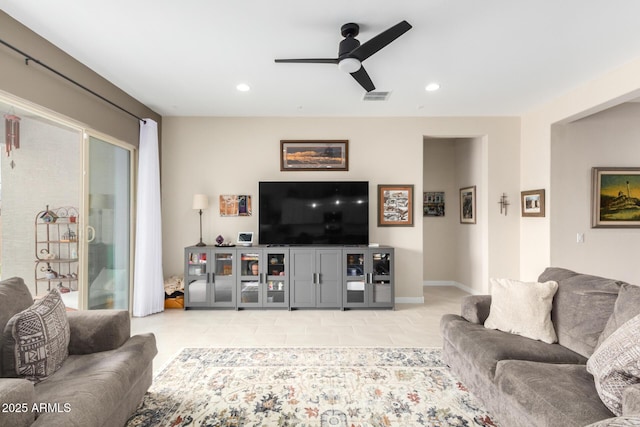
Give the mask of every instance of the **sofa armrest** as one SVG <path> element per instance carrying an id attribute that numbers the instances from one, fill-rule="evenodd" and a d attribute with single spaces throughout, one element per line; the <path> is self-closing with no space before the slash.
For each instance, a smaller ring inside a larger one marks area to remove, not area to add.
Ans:
<path id="1" fill-rule="evenodd" d="M 35 392 L 33 384 L 28 380 L 16 378 L 0 378 L 0 402 L 3 406 L 0 409 L 0 425 L 16 427 L 29 426 L 35 421 L 35 413 L 31 410 L 35 401 Z"/>
<path id="2" fill-rule="evenodd" d="M 463 297 L 461 304 L 461 316 L 466 320 L 472 323 L 479 324 L 483 324 L 489 315 L 491 300 L 491 295 L 471 295 Z"/>
<path id="3" fill-rule="evenodd" d="M 70 333 L 69 354 L 87 354 L 116 349 L 125 343 L 130 337 L 130 319 L 129 312 L 125 310 L 97 310 L 93 311 L 82 311 L 68 312 L 68 317 L 70 329 Z"/>

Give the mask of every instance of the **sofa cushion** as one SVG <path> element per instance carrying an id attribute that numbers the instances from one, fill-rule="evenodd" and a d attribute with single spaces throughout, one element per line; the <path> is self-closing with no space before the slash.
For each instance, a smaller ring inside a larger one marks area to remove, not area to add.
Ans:
<path id="1" fill-rule="evenodd" d="M 5 348 L 3 335 L 1 331 L 4 331 L 6 323 L 17 313 L 29 307 L 34 302 L 28 288 L 22 278 L 14 277 L 0 281 L 0 378 L 5 376 L 5 370 L 3 366 L 4 354 L 8 351 L 8 357 L 13 358 L 13 347 L 12 345 Z M 13 370 L 10 371 L 15 374 Z"/>
<path id="2" fill-rule="evenodd" d="M 589 359 L 587 363 L 588 371 L 594 376 L 596 388 L 600 397 L 606 406 L 616 415 L 622 415 L 622 396 L 624 391 L 629 385 L 640 384 L 640 340 L 640 314 L 628 321 L 614 332 L 603 342 Z"/>
<path id="3" fill-rule="evenodd" d="M 554 281 L 541 283 L 529 283 L 508 279 L 497 279 L 491 278 L 491 302 L 489 315 L 484 324 L 485 327 L 515 334 L 532 339 L 554 344 L 557 339 L 550 316 L 553 298 L 559 285 Z"/>
<path id="4" fill-rule="evenodd" d="M 488 329 L 481 325 L 471 323 L 456 315 L 448 314 L 441 317 L 441 330 L 444 340 L 448 341 L 457 351 L 460 356 L 465 358 L 466 363 L 479 374 L 490 379 L 494 378 L 496 366 L 499 361 L 511 359 L 518 360 L 527 360 L 554 363 L 561 363 L 582 364 L 586 363 L 586 358 L 557 344 L 551 344 L 496 330 Z"/>
<path id="5" fill-rule="evenodd" d="M 520 412 L 535 416 L 537 426 L 584 426 L 608 418 L 613 415 L 600 400 L 596 392 L 592 377 L 582 365 L 543 363 L 519 360 L 505 360 L 499 362 L 496 370 L 495 383 L 503 397 L 501 405 L 506 411 Z"/>
<path id="6" fill-rule="evenodd" d="M 155 337 L 151 334 L 140 334 L 132 337 L 118 349 L 82 355 L 70 355 L 60 370 L 35 387 L 36 402 L 45 402 L 59 406 L 62 410 L 39 413 L 34 426 L 53 427 L 82 426 L 121 426 L 126 424 L 126 420 L 139 404 L 143 395 L 151 383 L 152 360 L 157 353 Z M 64 411 L 70 404 L 70 410 Z"/>
<path id="7" fill-rule="evenodd" d="M 552 280 L 558 282 L 559 286 L 553 302 L 552 319 L 558 339 L 558 343 L 586 357 L 591 356 L 596 346 L 600 335 L 613 311 L 616 299 L 619 291 L 624 282 L 583 274 L 560 268 L 547 268 L 540 276 L 538 280 L 542 282 Z"/>
<path id="8" fill-rule="evenodd" d="M 635 285 L 625 283 L 621 287 L 615 303 L 613 312 L 597 342 L 597 347 L 616 330 L 625 323 L 640 313 L 640 287 Z"/>
<path id="9" fill-rule="evenodd" d="M 70 335 L 65 306 L 58 290 L 54 288 L 45 296 L 26 309 L 14 315 L 7 323 L 5 327 L 5 346 L 14 346 L 14 360 L 6 359 L 4 365 L 6 369 L 13 365 L 16 374 L 36 383 L 42 381 L 59 369 L 67 357 Z"/>

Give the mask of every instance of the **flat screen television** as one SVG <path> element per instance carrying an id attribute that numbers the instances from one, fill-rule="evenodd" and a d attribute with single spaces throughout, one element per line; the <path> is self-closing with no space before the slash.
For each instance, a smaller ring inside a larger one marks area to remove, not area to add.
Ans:
<path id="1" fill-rule="evenodd" d="M 293 182 L 273 181 L 259 183 L 259 243 L 265 245 L 354 245 L 369 244 L 369 214 L 368 181 L 305 181 Z"/>

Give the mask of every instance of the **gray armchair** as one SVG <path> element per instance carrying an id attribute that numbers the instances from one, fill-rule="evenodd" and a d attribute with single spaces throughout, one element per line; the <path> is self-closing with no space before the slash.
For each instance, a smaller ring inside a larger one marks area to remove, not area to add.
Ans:
<path id="1" fill-rule="evenodd" d="M 0 402 L 6 406 L 0 413 L 0 426 L 123 426 L 140 403 L 152 380 L 152 361 L 157 352 L 154 334 L 130 335 L 130 317 L 128 312 L 123 310 L 80 311 L 67 313 L 70 333 L 69 354 L 60 369 L 43 381 L 35 384 L 25 378 L 16 378 L 12 363 L 8 362 L 14 349 L 7 345 L 7 334 L 12 334 L 5 327 L 10 318 L 17 313 L 29 307 L 33 302 L 27 286 L 21 278 L 13 278 L 0 282 L 0 331 L 4 331 L 0 337 Z"/>

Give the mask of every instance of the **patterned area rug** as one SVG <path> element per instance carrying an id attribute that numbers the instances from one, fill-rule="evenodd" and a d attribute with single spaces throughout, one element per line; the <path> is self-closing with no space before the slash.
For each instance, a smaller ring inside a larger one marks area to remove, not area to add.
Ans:
<path id="1" fill-rule="evenodd" d="M 442 361 L 440 349 L 414 348 L 186 348 L 156 376 L 142 403 L 126 426 L 237 426 L 356 427 L 409 426 L 494 426 L 498 425 L 461 383 L 454 379 Z"/>

